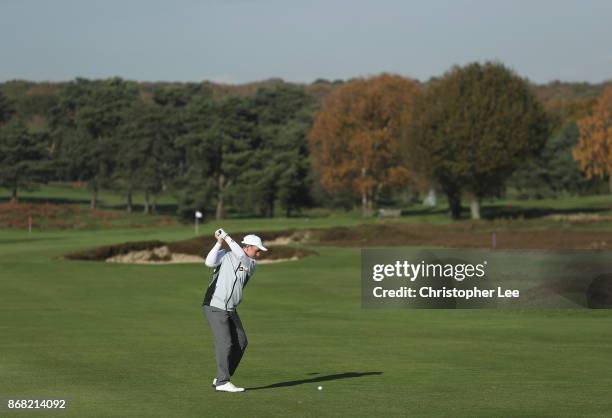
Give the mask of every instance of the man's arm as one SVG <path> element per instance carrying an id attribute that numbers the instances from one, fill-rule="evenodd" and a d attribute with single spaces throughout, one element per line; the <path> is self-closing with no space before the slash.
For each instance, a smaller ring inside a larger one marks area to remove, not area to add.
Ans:
<path id="1" fill-rule="evenodd" d="M 234 241 L 223 229 L 218 229 L 215 233 L 216 237 L 224 240 L 228 245 L 230 249 L 235 256 L 240 259 L 246 257 L 248 257 L 239 244 Z"/>
<path id="2" fill-rule="evenodd" d="M 205 260 L 205 265 L 212 268 L 221 264 L 221 260 L 226 251 L 221 249 L 223 239 L 218 238 L 217 242 L 210 251 L 207 256 Z"/>

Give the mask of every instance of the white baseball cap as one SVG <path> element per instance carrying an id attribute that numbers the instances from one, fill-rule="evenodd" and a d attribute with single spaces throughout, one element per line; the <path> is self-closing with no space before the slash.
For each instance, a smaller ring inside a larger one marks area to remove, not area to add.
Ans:
<path id="1" fill-rule="evenodd" d="M 263 251 L 267 251 L 267 248 L 264 247 L 261 239 L 258 235 L 249 234 L 244 237 L 242 241 L 243 244 L 256 246 L 257 247 L 261 250 Z"/>

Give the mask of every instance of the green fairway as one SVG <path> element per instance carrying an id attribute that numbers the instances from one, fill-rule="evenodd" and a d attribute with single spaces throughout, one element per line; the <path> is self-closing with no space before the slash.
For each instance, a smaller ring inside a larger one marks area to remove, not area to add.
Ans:
<path id="1" fill-rule="evenodd" d="M 68 409 L 53 416 L 97 417 L 284 416 L 605 416 L 612 410 L 612 375 L 611 311 L 567 310 L 520 311 L 470 310 L 369 310 L 361 308 L 359 248 L 314 248 L 321 254 L 295 262 L 261 266 L 245 291 L 245 298 L 239 310 L 249 338 L 249 346 L 234 382 L 251 389 L 242 394 L 215 393 L 210 386 L 215 370 L 213 339 L 199 307 L 211 271 L 202 265 L 141 266 L 68 261 L 57 259 L 66 252 L 103 244 L 150 239 L 172 240 L 189 238 L 194 230 L 185 226 L 162 229 L 56 232 L 29 235 L 21 232 L 0 232 L 0 303 L 1 315 L 0 399 L 68 399 Z M 274 229 L 289 226 L 279 221 L 224 221 L 227 230 Z M 1 409 L 0 416 L 25 416 L 24 412 Z M 211 233 L 213 226 L 205 225 L 202 231 Z M 43 416 L 38 410 L 30 415 Z"/>
<path id="2" fill-rule="evenodd" d="M 50 183 L 45 185 L 41 185 L 30 191 L 20 190 L 18 195 L 20 199 L 27 201 L 38 202 L 63 203 L 76 203 L 85 205 L 89 205 L 92 194 L 87 188 L 86 184 L 72 183 Z M 123 206 L 126 204 L 126 193 L 120 193 L 116 191 L 101 190 L 98 195 L 99 204 L 106 207 Z M 176 203 L 174 198 L 167 194 L 162 193 L 157 199 L 157 203 L 161 205 L 174 204 Z M 144 195 L 138 192 L 133 194 L 133 201 L 135 205 L 142 205 L 144 202 Z M 4 188 L 0 188 L 0 199 L 7 200 L 10 198 L 10 190 Z"/>

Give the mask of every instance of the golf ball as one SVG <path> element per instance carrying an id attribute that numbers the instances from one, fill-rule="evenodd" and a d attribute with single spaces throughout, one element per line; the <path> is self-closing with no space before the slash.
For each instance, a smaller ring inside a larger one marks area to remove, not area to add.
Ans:
<path id="1" fill-rule="evenodd" d="M 323 389 L 322 386 L 318 386 L 318 390 L 321 391 Z"/>

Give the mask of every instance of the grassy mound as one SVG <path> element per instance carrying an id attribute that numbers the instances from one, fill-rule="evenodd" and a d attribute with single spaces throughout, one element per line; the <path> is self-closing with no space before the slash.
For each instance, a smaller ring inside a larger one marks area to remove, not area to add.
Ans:
<path id="1" fill-rule="evenodd" d="M 481 226 L 470 223 L 448 226 L 399 224 L 367 224 L 351 227 L 338 227 L 321 229 L 274 231 L 257 233 L 264 238 L 264 242 L 274 240 L 322 245 L 363 247 L 374 246 L 427 246 L 453 248 L 491 248 L 493 240 L 497 249 L 547 249 L 552 250 L 575 249 L 612 249 L 612 232 L 604 231 L 552 229 L 553 230 L 508 230 L 502 226 L 498 230 L 492 225 Z"/>

